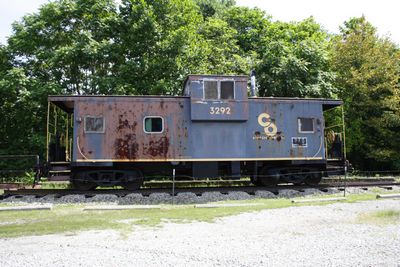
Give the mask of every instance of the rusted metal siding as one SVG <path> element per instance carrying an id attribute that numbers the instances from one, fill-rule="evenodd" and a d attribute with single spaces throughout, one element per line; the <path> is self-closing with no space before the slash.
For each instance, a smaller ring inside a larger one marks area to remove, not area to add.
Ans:
<path id="1" fill-rule="evenodd" d="M 186 81 L 184 90 L 186 97 L 126 96 L 53 96 L 48 99 L 68 112 L 74 112 L 74 139 L 73 162 L 89 162 L 148 161 L 170 162 L 177 161 L 240 161 L 263 160 L 319 160 L 325 158 L 323 110 L 340 105 L 342 101 L 318 99 L 261 98 L 247 97 L 247 79 L 243 76 L 207 76 L 191 75 Z M 235 83 L 235 99 L 216 101 L 203 99 L 202 79 L 233 79 Z M 148 116 L 161 116 L 164 121 L 164 129 L 162 133 L 144 133 L 144 118 Z M 104 117 L 104 130 L 100 133 L 89 133 L 84 131 L 84 116 Z M 314 132 L 299 132 L 298 118 L 313 118 Z M 230 108 L 231 113 L 215 114 L 211 111 L 224 106 Z"/>
<path id="2" fill-rule="evenodd" d="M 291 101 L 268 99 L 249 99 L 249 119 L 245 121 L 192 121 L 190 114 L 190 98 L 136 98 L 105 97 L 94 99 L 88 98 L 76 99 L 75 104 L 75 139 L 74 160 L 157 161 L 194 160 L 236 160 L 269 159 L 273 160 L 282 159 L 303 159 L 324 158 L 322 102 L 301 100 Z M 84 116 L 105 116 L 105 133 L 85 133 L 83 127 Z M 143 129 L 143 119 L 147 116 L 162 116 L 164 120 L 164 131 L 159 133 L 146 134 Z M 315 133 L 298 133 L 298 117 L 308 117 L 314 119 Z M 260 114 L 268 114 L 271 123 L 275 125 L 272 129 L 266 131 L 264 126 L 260 124 Z M 292 147 L 292 137 L 298 138 L 303 137 L 307 138 L 307 146 Z"/>
<path id="3" fill-rule="evenodd" d="M 74 160 L 132 160 L 132 161 L 144 159 L 153 160 L 164 160 L 182 157 L 187 149 L 188 143 L 188 134 L 186 124 L 185 114 L 189 113 L 188 106 L 189 99 L 179 98 L 144 98 L 108 97 L 91 99 L 88 97 L 75 102 L 75 141 Z M 105 121 L 105 129 L 104 133 L 85 133 L 83 121 L 85 116 L 103 116 Z M 164 128 L 162 133 L 145 133 L 143 129 L 143 119 L 147 116 L 161 116 L 164 120 Z"/>

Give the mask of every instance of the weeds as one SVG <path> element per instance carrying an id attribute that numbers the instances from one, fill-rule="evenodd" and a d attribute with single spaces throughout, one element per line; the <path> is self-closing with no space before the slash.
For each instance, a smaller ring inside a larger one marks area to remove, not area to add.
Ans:
<path id="1" fill-rule="evenodd" d="M 383 224 L 400 224 L 400 210 L 396 210 L 390 209 L 391 210 L 386 210 L 369 213 L 365 213 L 358 216 L 358 221 L 362 223 Z"/>

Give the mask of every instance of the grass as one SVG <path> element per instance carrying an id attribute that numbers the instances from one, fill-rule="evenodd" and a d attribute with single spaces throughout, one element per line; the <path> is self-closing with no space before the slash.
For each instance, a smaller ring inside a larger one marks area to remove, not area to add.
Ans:
<path id="1" fill-rule="evenodd" d="M 131 210 L 109 211 L 83 211 L 84 204 L 66 205 L 57 205 L 51 210 L 16 212 L 18 211 L 8 211 L 0 212 L 0 238 L 34 235 L 54 234 L 59 233 L 70 234 L 74 234 L 80 231 L 92 230 L 113 229 L 118 231 L 122 234 L 130 233 L 137 226 L 143 226 L 156 227 L 160 226 L 162 222 L 169 221 L 177 223 L 186 223 L 194 221 L 212 222 L 217 218 L 239 214 L 245 212 L 253 212 L 268 209 L 284 208 L 292 206 L 321 205 L 326 205 L 333 202 L 315 203 L 306 203 L 292 204 L 290 199 L 250 199 L 252 200 L 232 201 L 225 201 L 221 203 L 256 203 L 259 205 L 234 207 L 202 208 L 196 208 L 192 205 L 163 205 L 161 209 Z M 346 201 L 350 203 L 355 202 L 375 199 L 375 194 L 359 194 L 357 195 L 350 195 Z M 332 197 L 332 195 L 319 196 L 316 198 Z M 5 206 L 8 204 L 3 204 L 0 206 Z"/>
<path id="2" fill-rule="evenodd" d="M 400 210 L 396 210 L 391 209 L 369 213 L 365 213 L 358 216 L 358 221 L 362 223 L 368 223 L 381 225 L 384 224 L 400 224 Z"/>
<path id="3" fill-rule="evenodd" d="M 34 180 L 35 176 L 35 172 L 31 171 L 29 171 L 20 175 L 14 176 L 0 176 L 0 182 L 3 183 L 15 183 L 28 184 L 32 184 Z"/>
<path id="4" fill-rule="evenodd" d="M 8 211 L 0 212 L 0 238 L 6 238 L 22 236 L 52 234 L 62 233 L 65 234 L 74 234 L 80 231 L 111 229 L 119 231 L 123 235 L 132 232 L 136 226 L 160 227 L 164 221 L 169 221 L 179 223 L 186 223 L 194 221 L 210 222 L 211 223 L 218 218 L 239 214 L 245 212 L 254 212 L 267 209 L 272 209 L 289 207 L 327 205 L 334 202 L 306 203 L 297 203 L 293 204 L 290 199 L 264 199 L 259 198 L 255 199 L 236 201 L 225 201 L 220 203 L 224 203 L 259 204 L 251 206 L 207 208 L 195 208 L 194 205 L 162 205 L 160 209 L 132 210 L 108 211 L 83 211 L 85 204 L 55 205 L 52 210 L 30 211 Z M 357 219 L 362 223 L 386 223 L 399 222 L 400 218 L 400 211 L 392 210 L 368 214 L 364 214 Z M 361 201 L 376 200 L 376 193 L 388 192 L 387 191 L 377 191 L 361 194 L 351 194 L 347 195 L 347 200 L 342 202 L 352 203 Z M 344 194 L 340 193 L 335 195 L 310 196 L 297 198 L 295 199 L 328 198 L 335 196 L 341 196 Z M 0 203 L 0 206 L 12 206 L 23 205 L 22 203 L 6 204 L 8 203 Z"/>
<path id="5" fill-rule="evenodd" d="M 41 187 L 39 188 L 44 189 L 69 189 L 70 187 L 70 183 L 68 182 L 56 182 L 58 183 L 50 182 L 41 182 L 40 185 Z"/>
<path id="6" fill-rule="evenodd" d="M 131 228 L 135 225 L 158 226 L 162 221 L 169 220 L 176 222 L 182 223 L 194 221 L 200 221 L 211 222 L 214 218 L 237 214 L 242 212 L 259 210 L 263 207 L 237 207 L 201 209 L 190 206 L 166 206 L 162 209 L 134 210 L 112 211 L 82 211 L 83 205 L 70 205 L 64 206 L 60 205 L 49 211 L 5 212 L 0 212 L 0 237 L 12 237 L 30 235 L 38 235 L 58 233 L 68 233 L 86 230 L 113 229 L 125 231 Z"/>

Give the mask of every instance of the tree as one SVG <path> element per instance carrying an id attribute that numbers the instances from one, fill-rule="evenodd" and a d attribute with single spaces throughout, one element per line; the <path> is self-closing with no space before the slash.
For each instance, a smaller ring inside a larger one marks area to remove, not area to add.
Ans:
<path id="1" fill-rule="evenodd" d="M 235 0 L 194 0 L 195 2 L 199 7 L 202 15 L 205 20 L 211 17 L 213 17 L 221 14 L 226 9 L 235 5 Z"/>
<path id="2" fill-rule="evenodd" d="M 202 49 L 202 57 L 200 61 L 201 64 L 194 68 L 195 73 L 216 74 L 247 74 L 250 69 L 250 62 L 246 60 L 246 58 L 242 57 L 242 52 L 237 42 L 236 36 L 237 34 L 236 30 L 230 27 L 227 22 L 218 18 L 208 18 L 199 28 L 200 40 L 203 40 Z"/>
<path id="3" fill-rule="evenodd" d="M 115 61 L 112 49 L 117 17 L 115 3 L 111 0 L 60 0 L 43 5 L 40 9 L 39 13 L 25 16 L 21 22 L 13 24 L 14 33 L 8 41 L 10 50 L 13 56 L 13 64 L 23 68 L 27 75 L 54 89 L 56 93 L 74 94 L 95 93 L 113 93 L 116 87 L 112 80 L 114 72 Z"/>
<path id="4" fill-rule="evenodd" d="M 235 6 L 234 0 L 120 0 L 118 5 L 112 0 L 57 0 L 42 6 L 38 13 L 25 16 L 21 21 L 13 24 L 14 34 L 9 38 L 7 46 L 0 46 L 0 111 L 5 127 L 0 128 L 0 153 L 44 152 L 46 100 L 48 94 L 158 94 L 179 95 L 186 75 L 192 73 L 248 74 L 251 69 L 257 69 L 260 96 L 323 97 L 339 97 L 345 100 L 347 109 L 348 145 L 351 159 L 360 167 L 400 167 L 399 144 L 400 117 L 399 112 L 399 52 L 395 45 L 386 39 L 377 37 L 375 29 L 363 18 L 348 20 L 341 29 L 342 35 L 334 38 L 326 33 L 312 18 L 296 23 L 273 22 L 267 14 L 261 10 Z"/>
<path id="5" fill-rule="evenodd" d="M 235 35 L 239 46 L 244 55 L 251 56 L 251 55 L 258 56 L 258 54 L 262 55 L 263 53 L 266 37 L 272 24 L 271 19 L 265 12 L 257 8 L 252 9 L 245 7 L 235 7 L 228 8 L 221 16 L 228 24 L 232 28 L 236 30 Z"/>
<path id="6" fill-rule="evenodd" d="M 264 96 L 316 97 L 333 97 L 335 93 L 335 88 L 333 85 L 335 74 L 330 70 L 328 48 L 329 45 L 328 36 L 312 18 L 310 18 L 298 23 L 288 23 L 278 22 L 271 24 L 267 35 L 264 40 L 263 52 L 261 50 L 261 62 L 257 69 L 260 74 L 260 94 Z"/>
<path id="7" fill-rule="evenodd" d="M 396 46 L 386 38 L 379 38 L 376 33 L 376 29 L 363 17 L 350 19 L 341 28 L 341 35 L 334 40 L 332 65 L 338 74 L 337 85 L 340 89 L 339 97 L 345 100 L 348 151 L 350 158 L 356 166 L 367 169 L 388 168 L 400 168 L 400 135 L 400 115 L 399 64 L 400 54 Z"/>
<path id="8" fill-rule="evenodd" d="M 10 54 L 6 47 L 0 46 L 0 93 L 2 97 L 0 99 L 0 112 L 3 127 L 0 127 L 0 154 L 7 154 L 24 153 L 29 154 L 33 151 L 39 152 L 44 143 L 43 132 L 37 131 L 37 129 L 41 129 L 45 118 L 40 111 L 42 108 L 41 104 L 42 100 L 38 95 L 39 90 L 31 92 L 31 88 L 35 87 L 35 82 L 27 76 L 22 68 L 12 66 Z"/>
<path id="9" fill-rule="evenodd" d="M 120 58 L 118 77 L 120 86 L 127 88 L 127 93 L 144 94 L 178 94 L 185 75 L 191 70 L 187 64 L 192 61 L 189 65 L 196 64 L 199 59 L 196 53 L 198 40 L 196 29 L 201 24 L 202 18 L 198 8 L 193 1 L 165 0 L 160 1 L 146 0 L 123 0 L 120 9 L 120 23 L 118 27 L 120 30 L 116 38 L 116 52 Z"/>

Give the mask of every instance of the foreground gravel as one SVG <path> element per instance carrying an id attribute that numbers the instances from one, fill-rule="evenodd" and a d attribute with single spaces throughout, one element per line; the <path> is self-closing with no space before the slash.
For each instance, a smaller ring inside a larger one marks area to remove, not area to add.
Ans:
<path id="1" fill-rule="evenodd" d="M 400 266 L 400 221 L 396 224 L 375 224 L 362 222 L 356 217 L 360 214 L 390 209 L 400 210 L 400 200 L 378 200 L 351 204 L 340 203 L 323 206 L 294 207 L 249 213 L 219 219 L 214 223 L 196 222 L 185 224 L 166 222 L 160 228 L 135 227 L 132 232 L 127 234 L 114 231 L 89 231 L 70 236 L 66 235 L 51 235 L 4 239 L 0 239 L 0 266 L 172 266 Z"/>

